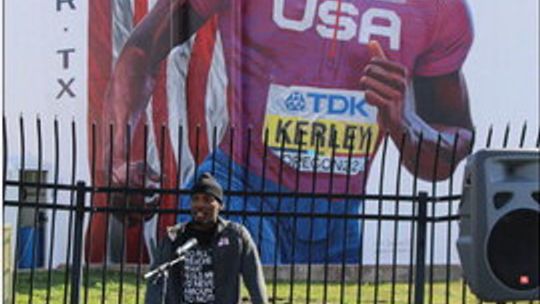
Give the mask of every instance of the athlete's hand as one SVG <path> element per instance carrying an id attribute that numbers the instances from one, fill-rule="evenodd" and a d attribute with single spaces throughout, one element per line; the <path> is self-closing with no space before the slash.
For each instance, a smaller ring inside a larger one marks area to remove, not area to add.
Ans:
<path id="1" fill-rule="evenodd" d="M 403 123 L 403 112 L 408 80 L 408 72 L 406 67 L 399 63 L 389 60 L 384 53 L 380 45 L 377 41 L 369 41 L 368 47 L 371 57 L 369 62 L 364 69 L 364 75 L 360 80 L 360 88 L 365 91 L 366 101 L 370 104 L 377 107 L 379 111 L 378 118 L 379 124 L 382 130 L 396 130 L 396 128 L 400 128 Z"/>
<path id="2" fill-rule="evenodd" d="M 135 161 L 128 164 L 124 162 L 114 167 L 112 171 L 112 187 L 126 187 L 138 189 L 158 188 L 160 178 L 159 174 L 152 169 L 149 165 L 141 161 Z M 112 193 L 110 199 L 110 205 L 114 207 L 123 207 L 146 208 L 152 210 L 157 206 L 159 199 L 158 195 L 146 196 L 142 193 L 138 192 L 130 192 L 118 191 Z M 138 211 L 128 213 L 118 212 L 113 213 L 119 220 L 127 219 L 127 225 L 133 225 L 138 224 L 144 219 L 149 219 L 152 215 L 152 211 L 144 212 Z"/>

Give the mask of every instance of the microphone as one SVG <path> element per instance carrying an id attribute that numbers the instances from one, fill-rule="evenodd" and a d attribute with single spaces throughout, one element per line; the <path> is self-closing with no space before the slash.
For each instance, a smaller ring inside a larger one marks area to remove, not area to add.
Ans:
<path id="1" fill-rule="evenodd" d="M 181 246 L 176 249 L 176 254 L 179 256 L 181 256 L 194 247 L 195 247 L 198 243 L 197 239 L 193 238 L 191 238 Z"/>
<path id="2" fill-rule="evenodd" d="M 198 242 L 195 238 L 191 238 L 181 246 L 177 248 L 175 252 L 179 257 L 167 262 L 162 264 L 144 275 L 144 279 L 148 279 L 156 275 L 162 276 L 163 275 L 168 276 L 167 272 L 169 268 L 178 263 L 184 259 L 183 255 L 189 250 L 196 246 Z"/>

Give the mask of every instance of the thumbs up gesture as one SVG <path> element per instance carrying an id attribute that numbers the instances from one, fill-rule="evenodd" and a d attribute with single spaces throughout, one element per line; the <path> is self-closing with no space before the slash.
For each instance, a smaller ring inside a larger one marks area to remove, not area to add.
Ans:
<path id="1" fill-rule="evenodd" d="M 369 41 L 368 47 L 371 58 L 363 70 L 364 74 L 360 80 L 360 88 L 365 91 L 366 101 L 370 104 L 377 107 L 379 111 L 378 118 L 380 126 L 383 130 L 395 130 L 403 125 L 403 111 L 408 81 L 408 72 L 406 67 L 401 64 L 388 59 L 380 45 L 377 41 Z"/>

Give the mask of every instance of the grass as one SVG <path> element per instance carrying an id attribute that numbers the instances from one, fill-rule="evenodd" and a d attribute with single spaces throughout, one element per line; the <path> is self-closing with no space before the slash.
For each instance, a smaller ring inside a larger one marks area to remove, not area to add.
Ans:
<path id="1" fill-rule="evenodd" d="M 122 298 L 120 302 L 120 272 L 106 271 L 105 290 L 102 281 L 103 271 L 93 270 L 89 273 L 89 281 L 83 280 L 82 287 L 80 291 L 80 303 L 144 303 L 145 283 L 141 278 L 139 288 L 137 288 L 137 274 L 126 272 L 123 277 L 122 292 Z M 310 298 L 309 303 L 367 303 L 392 303 L 392 285 L 388 283 L 379 284 L 377 300 L 375 302 L 375 286 L 370 284 L 364 284 L 360 286 L 361 298 L 359 302 L 357 297 L 359 289 L 357 284 L 345 284 L 343 290 L 343 298 L 341 294 L 341 285 L 336 283 L 329 283 L 325 293 L 324 284 L 318 282 L 310 284 Z M 50 297 L 47 296 L 48 284 L 48 272 L 35 272 L 33 282 L 32 303 L 69 303 L 69 291 L 64 286 L 65 271 L 51 271 Z M 30 273 L 18 273 L 16 303 L 25 304 L 30 303 Z M 465 302 L 461 300 L 463 289 L 461 280 L 449 283 L 449 294 L 448 303 L 478 303 L 477 299 L 467 290 Z M 430 285 L 425 285 L 425 303 L 446 303 L 446 283 L 434 283 L 430 298 Z M 276 295 L 276 303 L 290 303 L 290 282 L 279 282 L 275 287 L 270 283 L 267 287 L 269 297 Z M 295 282 L 293 289 L 292 303 L 306 303 L 308 283 L 304 282 Z M 396 284 L 393 303 L 408 303 L 408 284 Z M 247 304 L 247 292 L 242 290 L 243 297 Z"/>

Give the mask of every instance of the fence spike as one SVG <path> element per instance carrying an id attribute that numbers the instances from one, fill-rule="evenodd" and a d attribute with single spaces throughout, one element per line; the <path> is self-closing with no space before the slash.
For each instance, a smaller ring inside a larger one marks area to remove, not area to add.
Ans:
<path id="1" fill-rule="evenodd" d="M 23 199 L 23 191 L 21 190 L 23 187 L 23 174 L 26 165 L 25 160 L 26 153 L 25 148 L 25 131 L 23 114 L 20 112 L 19 119 L 19 129 L 20 159 L 20 166 L 18 174 L 19 189 L 18 194 L 18 199 L 21 203 Z M 20 255 L 19 254 L 21 246 L 20 241 L 20 231 L 19 233 L 21 222 L 21 210 L 18 210 L 17 215 L 16 225 L 15 232 L 15 246 L 14 266 L 12 286 L 12 304 L 15 304 L 17 295 L 16 291 L 18 275 L 18 268 Z"/>
<path id="2" fill-rule="evenodd" d="M 38 220 L 40 212 L 39 204 L 41 187 L 42 181 L 42 163 L 43 153 L 42 144 L 41 119 L 39 113 L 36 116 L 37 151 L 38 155 L 37 163 L 37 182 L 35 203 L 33 225 L 34 229 L 38 229 Z M 30 274 L 30 282 L 29 303 L 31 304 L 33 299 L 34 286 L 35 272 L 35 268 L 38 268 L 37 261 L 37 251 L 38 247 L 36 244 L 36 238 L 32 238 L 32 243 L 31 247 L 32 253 L 32 258 Z"/>
<path id="3" fill-rule="evenodd" d="M 540 127 L 538 130 L 536 143 L 536 147 L 539 148 L 540 148 Z"/>
<path id="4" fill-rule="evenodd" d="M 216 171 L 215 166 L 216 165 L 215 162 L 216 162 L 215 157 L 217 150 L 217 126 L 214 126 L 213 128 L 212 141 L 212 149 L 211 158 L 212 156 L 211 173 L 214 174 L 215 174 Z"/>
<path id="5" fill-rule="evenodd" d="M 493 131 L 493 125 L 490 125 L 488 132 L 488 134 L 486 144 L 486 148 L 490 148 L 491 147 L 491 143 Z"/>
<path id="6" fill-rule="evenodd" d="M 379 279 L 380 255 L 382 222 L 380 218 L 383 212 L 383 207 L 384 201 L 379 197 L 377 209 L 377 215 L 380 217 L 377 221 L 376 235 L 375 254 L 375 267 L 374 290 L 373 299 L 374 303 L 378 303 L 379 289 L 379 285 L 378 287 Z M 384 186 L 386 166 L 386 160 L 388 144 L 389 132 L 387 129 L 384 136 L 382 153 L 381 160 L 380 173 L 378 193 L 381 197 L 384 191 Z"/>
<path id="7" fill-rule="evenodd" d="M 519 148 L 523 148 L 525 141 L 527 129 L 527 121 L 524 121 L 521 132 L 520 140 L 519 144 Z"/>
<path id="8" fill-rule="evenodd" d="M 510 127 L 510 123 L 509 121 L 506 125 L 505 131 L 504 133 L 503 144 L 503 148 L 507 148 L 509 137 Z"/>
<path id="9" fill-rule="evenodd" d="M 7 120 L 5 116 L 3 116 L 3 122 L 2 120 L 3 128 L 3 152 L 2 150 L 3 156 L 3 197 L 6 197 L 6 185 L 7 175 L 8 161 L 9 157 L 8 156 L 9 152 L 8 145 L 8 127 Z"/>
<path id="10" fill-rule="evenodd" d="M 47 276 L 47 280 L 46 303 L 50 302 L 51 293 L 52 273 L 52 267 L 55 245 L 56 220 L 57 210 L 55 207 L 52 211 L 51 229 L 49 247 L 49 258 L 47 268 L 48 272 Z M 59 135 L 58 120 L 55 114 L 53 125 L 53 132 L 54 148 L 53 152 L 54 156 L 54 173 L 53 182 L 55 185 L 59 183 L 59 155 L 60 151 L 59 144 Z M 58 189 L 54 187 L 52 197 L 53 201 L 53 205 L 56 206 L 58 202 Z"/>
<path id="11" fill-rule="evenodd" d="M 227 169 L 228 167 L 227 182 L 226 188 L 229 193 L 233 185 L 232 184 L 233 159 L 234 147 L 234 141 L 233 141 L 235 134 L 236 129 L 236 125 L 232 123 L 230 130 L 229 151 L 229 155 L 231 156 L 228 160 Z M 230 211 L 230 195 L 226 195 L 226 211 Z"/>
<path id="12" fill-rule="evenodd" d="M 474 146 L 476 142 L 477 130 L 476 128 L 474 128 L 473 127 L 472 132 L 471 140 L 468 153 L 471 154 L 474 149 Z"/>

